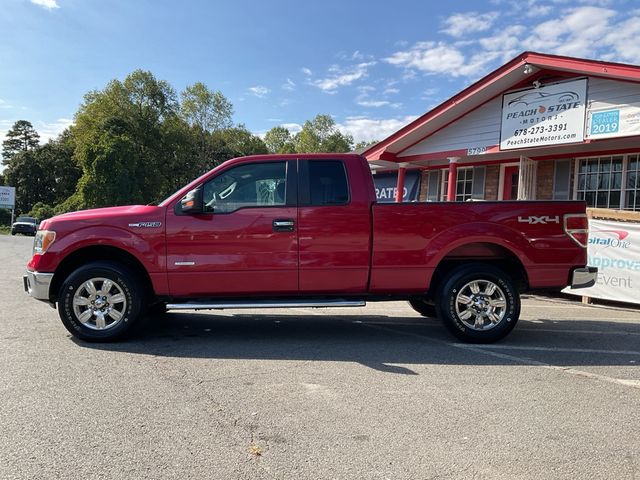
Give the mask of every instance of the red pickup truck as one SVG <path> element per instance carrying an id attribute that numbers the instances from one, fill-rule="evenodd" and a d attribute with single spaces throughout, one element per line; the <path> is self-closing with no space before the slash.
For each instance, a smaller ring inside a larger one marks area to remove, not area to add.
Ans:
<path id="1" fill-rule="evenodd" d="M 421 315 L 439 317 L 453 334 L 467 342 L 493 342 L 505 336 L 516 325 L 520 312 L 519 293 L 537 289 L 592 286 L 597 270 L 585 267 L 588 227 L 584 201 L 546 202 L 376 203 L 373 178 L 365 158 L 350 154 L 311 154 L 307 155 L 267 155 L 233 159 L 208 172 L 157 205 L 112 207 L 69 213 L 44 221 L 35 238 L 33 255 L 24 278 L 25 290 L 33 297 L 57 306 L 63 324 L 76 337 L 90 341 L 107 341 L 122 337 L 148 311 L 228 308 L 362 306 L 368 301 L 408 300 Z"/>

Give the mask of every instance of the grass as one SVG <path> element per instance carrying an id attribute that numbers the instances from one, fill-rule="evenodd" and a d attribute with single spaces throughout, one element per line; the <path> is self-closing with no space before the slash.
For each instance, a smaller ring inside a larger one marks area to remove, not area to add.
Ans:
<path id="1" fill-rule="evenodd" d="M 0 226 L 0 234 L 1 234 L 5 235 L 10 234 L 11 227 L 9 226 Z"/>

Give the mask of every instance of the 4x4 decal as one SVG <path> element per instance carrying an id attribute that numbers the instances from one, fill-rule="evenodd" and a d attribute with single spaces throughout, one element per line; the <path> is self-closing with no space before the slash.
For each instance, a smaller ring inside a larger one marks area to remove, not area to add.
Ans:
<path id="1" fill-rule="evenodd" d="M 539 224 L 545 224 L 554 223 L 559 224 L 560 220 L 559 216 L 552 216 L 554 217 L 546 216 L 530 216 L 526 217 L 518 216 L 518 223 L 527 223 L 532 225 Z"/>

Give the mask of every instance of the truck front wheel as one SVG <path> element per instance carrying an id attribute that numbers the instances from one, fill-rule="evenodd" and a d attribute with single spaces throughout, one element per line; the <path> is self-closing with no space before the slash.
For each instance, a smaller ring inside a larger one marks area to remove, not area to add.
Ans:
<path id="1" fill-rule="evenodd" d="M 468 343 L 491 343 L 503 338 L 516 326 L 520 312 L 520 301 L 519 294 L 510 276 L 498 268 L 485 264 L 474 264 L 460 267 L 452 271 L 447 280 L 443 283 L 436 300 L 436 307 L 438 315 L 443 321 L 446 327 L 458 338 Z"/>
<path id="2" fill-rule="evenodd" d="M 71 334 L 78 338 L 86 341 L 101 342 L 117 340 L 129 332 L 140 316 L 143 298 L 143 291 L 135 274 L 124 266 L 115 262 L 101 261 L 91 263 L 79 268 L 69 275 L 61 287 L 58 305 L 59 315 L 64 325 Z"/>

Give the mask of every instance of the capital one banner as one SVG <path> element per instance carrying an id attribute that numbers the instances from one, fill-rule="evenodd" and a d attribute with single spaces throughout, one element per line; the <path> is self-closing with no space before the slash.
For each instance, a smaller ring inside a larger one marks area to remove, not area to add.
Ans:
<path id="1" fill-rule="evenodd" d="M 503 95 L 500 144 L 500 149 L 504 150 L 581 142 L 583 141 L 585 132 L 585 107 L 586 101 L 587 79 L 579 80 L 553 84 L 507 94 Z"/>
<path id="2" fill-rule="evenodd" d="M 593 287 L 573 290 L 567 287 L 563 292 L 589 297 L 640 304 L 640 224 L 627 223 L 602 220 L 589 220 L 588 266 L 598 267 L 598 278 L 596 283 Z"/>

